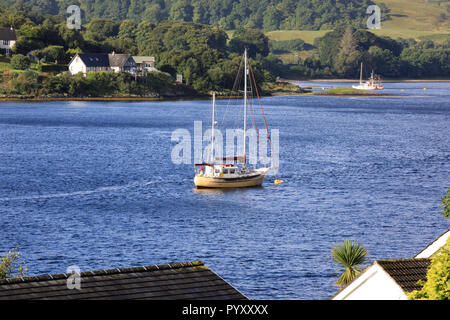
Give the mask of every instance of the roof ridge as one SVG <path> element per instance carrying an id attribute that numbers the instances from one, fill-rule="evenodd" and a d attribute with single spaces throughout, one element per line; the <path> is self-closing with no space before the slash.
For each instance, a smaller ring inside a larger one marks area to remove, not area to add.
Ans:
<path id="1" fill-rule="evenodd" d="M 376 262 L 397 262 L 414 261 L 419 261 L 432 260 L 429 258 L 401 258 L 399 259 L 378 259 L 373 261 Z"/>
<path id="2" fill-rule="evenodd" d="M 448 229 L 445 231 L 436 238 L 425 247 L 413 257 L 416 257 L 422 253 L 429 248 L 435 243 L 443 237 L 444 235 L 450 231 L 450 228 L 446 228 Z"/>
<path id="3" fill-rule="evenodd" d="M 193 267 L 204 266 L 203 262 L 199 260 L 196 261 L 155 265 L 143 266 L 135 267 L 121 268 L 103 269 L 91 271 L 84 271 L 80 273 L 81 277 L 93 276 L 102 275 L 109 274 L 107 275 L 115 274 L 137 272 L 147 272 L 160 270 L 175 269 L 180 269 L 184 268 Z M 47 281 L 52 280 L 67 279 L 73 273 L 60 273 L 58 274 L 48 274 L 35 276 L 12 278 L 0 279 L 0 285 L 6 284 L 23 283 L 28 282 Z"/>

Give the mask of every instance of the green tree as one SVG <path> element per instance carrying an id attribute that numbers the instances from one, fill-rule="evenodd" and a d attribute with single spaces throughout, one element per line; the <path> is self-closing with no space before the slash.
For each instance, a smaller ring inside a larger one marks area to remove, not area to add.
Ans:
<path id="1" fill-rule="evenodd" d="M 358 65 L 358 61 L 361 59 L 361 54 L 358 50 L 358 44 L 353 34 L 352 27 L 348 26 L 345 31 L 341 40 L 339 53 L 334 65 L 336 71 L 346 77 L 354 75 Z"/>
<path id="2" fill-rule="evenodd" d="M 36 96 L 39 94 L 39 90 L 41 86 L 41 82 L 39 79 L 37 72 L 28 70 L 24 72 L 19 74 L 14 74 L 13 78 L 10 81 L 10 87 L 11 93 L 16 94 L 23 95 Z"/>
<path id="3" fill-rule="evenodd" d="M 109 19 L 99 18 L 94 18 L 88 25 L 86 31 L 86 37 L 91 40 L 99 42 L 104 40 L 109 37 L 113 37 L 118 35 L 119 29 L 119 24 L 114 21 Z"/>
<path id="4" fill-rule="evenodd" d="M 145 2 L 141 0 L 130 0 L 129 2 L 128 13 L 127 17 L 132 20 L 139 21 L 141 17 L 142 12 L 145 10 Z"/>
<path id="5" fill-rule="evenodd" d="M 25 263 L 19 261 L 20 255 L 20 251 L 19 253 L 17 247 L 8 252 L 5 256 L 1 257 L 0 255 L 0 279 L 15 278 L 24 276 L 27 270 Z"/>
<path id="6" fill-rule="evenodd" d="M 63 46 L 58 46 L 52 45 L 54 46 L 49 46 L 41 50 L 41 56 L 46 59 L 44 60 L 47 62 L 53 62 L 58 63 L 58 61 L 62 61 L 67 59 L 66 51 Z"/>
<path id="7" fill-rule="evenodd" d="M 236 53 L 241 54 L 244 52 L 244 48 L 247 48 L 249 56 L 255 58 L 257 54 L 259 54 L 266 57 L 269 53 L 269 41 L 262 31 L 255 29 L 250 29 L 240 28 L 234 32 L 233 36 L 229 44 L 231 50 Z"/>
<path id="8" fill-rule="evenodd" d="M 443 212 L 442 214 L 446 219 L 450 218 L 450 188 L 448 188 L 446 193 L 441 199 L 441 207 L 443 208 Z"/>
<path id="9" fill-rule="evenodd" d="M 156 24 L 162 21 L 163 21 L 166 16 L 160 4 L 158 3 L 153 3 L 147 7 L 142 15 L 143 22 L 144 21 L 151 22 Z"/>
<path id="10" fill-rule="evenodd" d="M 192 21 L 193 17 L 193 8 L 188 1 L 184 0 L 180 0 L 180 1 L 175 2 L 170 9 L 170 18 L 173 20 L 184 21 L 189 22 L 187 21 Z"/>
<path id="11" fill-rule="evenodd" d="M 368 251 L 361 245 L 353 241 L 346 240 L 343 242 L 338 244 L 332 248 L 331 252 L 332 258 L 335 263 L 341 267 L 338 271 L 343 271 L 336 282 L 336 286 L 341 287 L 345 286 L 349 283 L 361 272 L 364 267 L 363 264 L 367 261 L 367 257 Z"/>
<path id="12" fill-rule="evenodd" d="M 126 39 L 135 40 L 135 36 L 137 29 L 138 23 L 132 20 L 123 20 L 120 24 L 118 36 L 118 38 L 122 39 Z"/>
<path id="13" fill-rule="evenodd" d="M 265 10 L 265 14 L 263 18 L 263 29 L 266 31 L 278 30 L 280 25 L 281 19 L 281 13 L 274 6 L 270 6 Z"/>
<path id="14" fill-rule="evenodd" d="M 17 54 L 13 56 L 10 61 L 10 65 L 15 69 L 20 70 L 24 70 L 29 68 L 31 63 L 29 58 L 21 54 Z"/>
<path id="15" fill-rule="evenodd" d="M 417 290 L 407 294 L 410 299 L 415 300 L 450 300 L 450 237 L 446 240 L 446 244 L 432 257 L 431 263 L 427 272 L 427 276 L 426 281 L 419 281 L 419 284 L 423 286 L 421 290 Z"/>

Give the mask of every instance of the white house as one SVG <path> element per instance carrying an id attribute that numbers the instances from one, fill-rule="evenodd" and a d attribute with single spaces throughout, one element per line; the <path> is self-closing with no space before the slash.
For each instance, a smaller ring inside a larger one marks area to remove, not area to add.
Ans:
<path id="1" fill-rule="evenodd" d="M 383 260 L 377 260 L 350 283 L 331 298 L 333 300 L 408 300 L 406 293 L 416 290 L 420 290 L 421 286 L 416 283 L 420 280 L 426 280 L 427 270 L 431 262 L 431 257 L 446 243 L 447 239 L 450 235 L 450 228 L 440 236 L 412 259 Z"/>
<path id="2" fill-rule="evenodd" d="M 68 69 L 71 75 L 74 75 L 81 72 L 85 76 L 90 72 L 116 72 L 125 71 L 133 74 L 136 73 L 136 64 L 131 55 L 127 54 L 118 54 L 114 53 L 109 54 L 105 53 L 97 53 L 93 54 L 85 53 L 78 54 L 70 61 Z"/>
<path id="3" fill-rule="evenodd" d="M 10 28 L 0 28 L 0 49 L 6 54 L 10 54 L 12 48 L 16 42 L 17 39 L 15 31 L 12 27 Z"/>

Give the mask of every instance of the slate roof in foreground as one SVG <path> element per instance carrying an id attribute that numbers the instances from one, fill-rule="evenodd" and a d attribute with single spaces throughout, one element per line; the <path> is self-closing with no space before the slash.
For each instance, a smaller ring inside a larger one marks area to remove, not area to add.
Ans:
<path id="1" fill-rule="evenodd" d="M 427 258 L 415 258 L 413 259 L 382 260 L 377 260 L 376 263 L 380 265 L 389 275 L 401 287 L 403 291 L 407 292 L 411 292 L 415 290 L 419 290 L 423 287 L 416 283 L 420 280 L 426 280 L 427 272 L 429 266 L 431 262 L 431 260 Z"/>
<path id="2" fill-rule="evenodd" d="M 67 278 L 73 274 L 60 274 L 0 280 L 0 300 L 8 300 L 55 299 L 59 300 L 74 299 L 100 299 L 104 300 L 115 299 L 163 299 L 170 300 L 181 299 L 236 300 L 247 299 L 245 296 L 208 268 L 200 261 L 193 262 L 159 265 L 140 267 L 81 272 L 81 290 L 67 288 Z"/>

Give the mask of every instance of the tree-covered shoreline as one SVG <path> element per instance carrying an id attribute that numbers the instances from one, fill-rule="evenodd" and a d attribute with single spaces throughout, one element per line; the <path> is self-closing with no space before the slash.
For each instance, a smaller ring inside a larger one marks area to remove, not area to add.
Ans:
<path id="1" fill-rule="evenodd" d="M 64 15 L 43 14 L 36 10 L 32 10 L 22 2 L 18 2 L 11 8 L 0 8 L 0 26 L 15 28 L 17 36 L 12 58 L 0 57 L 0 94 L 4 96 L 18 96 L 22 95 L 90 97 L 95 96 L 200 96 L 215 91 L 221 94 L 229 93 L 234 86 L 234 81 L 242 62 L 242 51 L 247 47 L 257 84 L 261 90 L 264 83 L 274 83 L 279 78 L 297 80 L 322 79 L 358 79 L 361 61 L 364 66 L 364 79 L 372 69 L 384 79 L 408 79 L 450 78 L 450 41 L 439 43 L 428 40 L 418 42 L 413 39 L 394 39 L 346 24 L 337 27 L 316 40 L 313 46 L 300 40 L 284 41 L 272 41 L 259 29 L 240 27 L 230 33 L 220 27 L 191 22 L 167 20 L 155 23 L 144 20 L 140 22 L 130 19 L 116 21 L 104 18 L 94 18 L 79 30 L 68 29 Z M 156 66 L 161 72 L 154 72 L 138 78 L 125 74 L 104 74 L 97 72 L 87 77 L 71 77 L 64 72 L 71 58 L 81 52 L 98 53 L 108 53 L 112 52 L 155 57 Z M 313 50 L 316 54 L 291 64 L 284 64 L 276 55 L 280 52 L 295 52 Z M 285 87 L 265 85 L 278 91 L 261 91 L 267 95 L 287 92 Z M 183 75 L 184 86 L 177 85 L 174 80 L 177 74 Z M 34 60 L 27 58 L 30 53 Z"/>

